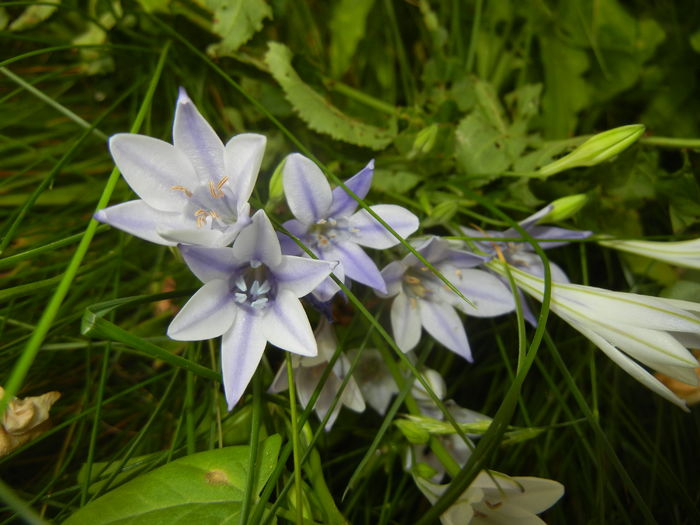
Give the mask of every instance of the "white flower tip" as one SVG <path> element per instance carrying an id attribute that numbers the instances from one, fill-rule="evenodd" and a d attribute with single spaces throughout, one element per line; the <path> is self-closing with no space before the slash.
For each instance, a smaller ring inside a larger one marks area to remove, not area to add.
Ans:
<path id="1" fill-rule="evenodd" d="M 184 87 L 180 86 L 178 90 L 178 98 L 177 103 L 180 104 L 184 104 L 191 103 L 191 100 L 188 95 Z"/>
<path id="2" fill-rule="evenodd" d="M 366 167 L 367 169 L 374 170 L 375 166 L 375 159 L 371 159 L 368 163 Z"/>
<path id="3" fill-rule="evenodd" d="M 107 221 L 107 217 L 105 212 L 104 209 L 98 211 L 93 214 L 93 218 L 99 222 L 106 223 Z"/>

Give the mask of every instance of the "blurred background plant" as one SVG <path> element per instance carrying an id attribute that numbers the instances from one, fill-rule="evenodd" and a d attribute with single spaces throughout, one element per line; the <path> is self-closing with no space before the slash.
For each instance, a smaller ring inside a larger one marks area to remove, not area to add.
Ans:
<path id="1" fill-rule="evenodd" d="M 43 2 L 9 1 L 0 5 L 0 253 L 0 385 L 13 385 L 21 397 L 57 390 L 63 395 L 52 409 L 53 429 L 1 458 L 0 523 L 45 519 L 60 522 L 101 493 L 177 457 L 226 445 L 244 445 L 275 433 L 290 436 L 290 410 L 286 397 L 264 393 L 282 359 L 281 351 L 268 353 L 249 393 L 232 413 L 227 413 L 217 378 L 219 348 L 213 343 L 180 343 L 165 338 L 165 327 L 197 283 L 174 253 L 103 226 L 83 234 L 99 200 L 111 194 L 111 203 L 130 199 L 130 188 L 120 179 L 113 191 L 104 189 L 114 165 L 105 146 L 108 135 L 133 130 L 169 141 L 178 85 L 184 87 L 223 139 L 246 130 L 266 134 L 269 142 L 252 205 L 284 218 L 283 199 L 271 174 L 288 151 L 312 152 L 333 174 L 345 179 L 375 157 L 377 169 L 368 202 L 396 202 L 420 216 L 424 233 L 449 234 L 460 224 L 500 230 L 511 226 L 490 213 L 483 201 L 499 207 L 517 221 L 558 197 L 585 194 L 587 203 L 568 221 L 570 226 L 626 239 L 683 240 L 697 236 L 700 217 L 699 151 L 700 4 L 688 1 L 550 0 L 515 1 L 267 0 L 47 0 Z M 643 389 L 611 363 L 598 359 L 591 345 L 555 319 L 520 393 L 511 425 L 537 430 L 529 440 L 504 441 L 489 458 L 489 468 L 513 475 L 534 475 L 558 480 L 566 486 L 565 498 L 543 517 L 553 523 L 699 523 L 698 413 L 685 414 Z M 403 468 L 405 439 L 388 415 L 342 411 L 331 432 L 320 431 L 303 468 L 312 488 L 305 512 L 316 521 L 329 523 L 343 515 L 350 523 L 409 523 L 430 508 Z M 471 365 L 424 338 L 417 358 L 445 376 L 448 399 L 493 417 L 515 375 L 518 341 L 514 317 L 466 321 L 475 362 Z M 621 290 L 700 301 L 699 272 L 581 242 L 554 255 L 573 281 Z M 636 122 L 647 129 L 636 143 L 605 162 L 554 172 L 540 169 L 600 132 Z M 335 312 L 338 339 L 342 348 L 380 347 L 385 359 L 396 358 L 353 306 L 339 303 Z M 294 519 L 294 501 L 279 492 L 295 468 L 282 462 L 268 498 L 279 503 L 278 519 Z M 362 300 L 381 321 L 377 299 L 368 293 Z M 145 298 L 104 305 L 108 301 L 139 295 Z M 263 503 L 240 513 L 262 513 Z"/>

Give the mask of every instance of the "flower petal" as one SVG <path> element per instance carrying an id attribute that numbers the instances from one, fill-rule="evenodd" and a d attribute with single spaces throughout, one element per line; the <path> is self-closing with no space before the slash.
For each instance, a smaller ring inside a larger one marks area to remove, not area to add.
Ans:
<path id="1" fill-rule="evenodd" d="M 295 297 L 301 297 L 310 293 L 326 278 L 328 277 L 337 264 L 336 262 L 309 259 L 304 257 L 286 256 L 282 256 L 282 260 L 281 264 L 274 268 L 273 272 L 280 286 L 294 293 Z"/>
<path id="2" fill-rule="evenodd" d="M 252 216 L 251 224 L 247 226 L 240 232 L 233 245 L 233 252 L 235 257 L 241 261 L 261 262 L 270 268 L 274 268 L 282 262 L 282 255 L 279 241 L 275 232 L 269 219 L 263 210 L 260 210 Z"/>
<path id="3" fill-rule="evenodd" d="M 384 249 L 394 246 L 400 241 L 364 209 L 351 216 L 349 222 L 351 229 L 354 233 L 353 240 L 360 245 L 376 249 Z M 418 229 L 419 223 L 418 218 L 408 210 L 399 205 L 373 205 L 371 209 L 402 237 L 407 237 Z"/>
<path id="4" fill-rule="evenodd" d="M 474 307 L 454 294 L 452 304 L 468 315 L 479 317 L 495 317 L 513 311 L 515 307 L 513 296 L 510 289 L 497 277 L 485 271 L 473 269 L 461 269 L 456 271 L 447 271 L 443 273 L 462 293 L 468 299 L 472 302 Z"/>
<path id="5" fill-rule="evenodd" d="M 358 202 L 347 193 L 342 187 L 338 186 L 332 190 L 332 204 L 328 212 L 328 216 L 336 218 L 348 216 L 356 210 Z M 343 183 L 359 198 L 364 200 L 370 188 L 372 182 L 374 170 L 374 160 L 371 160 L 364 168 L 352 177 Z"/>
<path id="6" fill-rule="evenodd" d="M 202 246 L 221 247 L 225 246 L 225 239 L 223 233 L 218 230 L 207 228 L 198 228 L 193 224 L 192 228 L 171 229 L 163 225 L 158 225 L 157 230 L 158 234 L 164 239 L 175 244 L 198 245 Z"/>
<path id="7" fill-rule="evenodd" d="M 197 183 L 194 169 L 185 155 L 170 144 L 154 138 L 136 134 L 123 133 L 112 136 L 109 141 L 109 148 L 115 163 L 132 190 L 148 204 L 159 211 L 180 211 L 186 206 L 188 198 L 185 190 L 193 191 Z"/>
<path id="8" fill-rule="evenodd" d="M 216 279 L 227 281 L 243 264 L 233 256 L 233 251 L 230 247 L 216 248 L 204 247 L 188 245 L 179 245 L 178 247 L 187 265 L 197 278 L 203 282 L 207 282 Z"/>
<path id="9" fill-rule="evenodd" d="M 332 202 L 332 193 L 325 176 L 314 162 L 300 154 L 296 153 L 288 156 L 285 162 L 283 170 L 283 184 L 285 196 L 290 209 L 295 217 L 304 224 L 311 224 L 321 219 L 329 218 L 327 214 Z"/>
<path id="10" fill-rule="evenodd" d="M 382 277 L 384 280 L 387 288 L 387 292 L 386 296 L 391 297 L 401 292 L 402 286 L 402 281 L 407 268 L 405 264 L 401 261 L 393 261 L 386 266 L 381 272 Z"/>
<path id="11" fill-rule="evenodd" d="M 401 293 L 395 297 L 392 304 L 390 317 L 391 317 L 392 332 L 397 345 L 401 351 L 407 352 L 413 349 L 419 343 L 421 332 L 421 320 L 417 300 L 412 298 L 408 298 L 406 294 Z"/>
<path id="12" fill-rule="evenodd" d="M 95 213 L 94 218 L 100 222 L 107 224 L 143 239 L 154 243 L 169 246 L 174 246 L 176 242 L 165 239 L 158 233 L 157 228 L 163 225 L 168 225 L 172 228 L 182 226 L 180 214 L 156 210 L 141 200 L 133 200 L 103 209 Z"/>
<path id="13" fill-rule="evenodd" d="M 428 301 L 419 301 L 419 306 L 421 322 L 423 326 L 429 334 L 439 342 L 468 361 L 473 361 L 472 357 L 463 323 L 452 306 L 445 304 Z"/>
<path id="14" fill-rule="evenodd" d="M 305 356 L 315 356 L 317 352 L 317 344 L 306 313 L 298 298 L 290 290 L 280 289 L 273 303 L 265 310 L 262 330 L 270 343 L 282 349 Z"/>
<path id="15" fill-rule="evenodd" d="M 183 88 L 181 88 L 177 103 L 173 128 L 173 136 L 175 148 L 185 153 L 196 173 L 197 178 L 202 185 L 211 182 L 216 184 L 223 179 L 225 175 L 224 146 L 218 136 L 210 125 L 199 112 Z"/>
<path id="16" fill-rule="evenodd" d="M 328 302 L 341 290 L 337 283 L 329 276 L 320 283 L 313 291 L 314 297 L 322 302 Z M 333 275 L 342 282 L 345 283 L 345 275 L 342 263 L 338 262 L 331 273 Z"/>
<path id="17" fill-rule="evenodd" d="M 205 283 L 190 299 L 183 307 L 170 324 L 166 333 L 172 339 L 184 341 L 193 341 L 209 339 L 220 336 L 230 328 L 237 316 L 237 308 L 231 298 L 227 282 L 217 279 Z"/>
<path id="18" fill-rule="evenodd" d="M 248 201 L 258 176 L 266 144 L 266 136 L 250 133 L 244 133 L 235 136 L 229 140 L 225 147 L 225 159 L 226 173 L 229 179 L 223 188 L 230 188 L 236 203 L 240 204 Z"/>
<path id="19" fill-rule="evenodd" d="M 232 328 L 223 334 L 221 350 L 222 373 L 225 393 L 229 411 L 233 409 L 242 396 L 254 373 L 262 357 L 266 344 L 265 332 L 262 328 L 262 317 L 250 314 L 241 309 L 235 319 Z"/>
<path id="20" fill-rule="evenodd" d="M 351 242 L 340 242 L 324 248 L 322 254 L 322 259 L 331 261 L 337 260 L 342 263 L 345 276 L 349 278 L 373 288 L 384 294 L 387 293 L 386 286 L 380 272 L 372 259 L 357 245 Z"/>
<path id="21" fill-rule="evenodd" d="M 601 336 L 577 322 L 564 317 L 572 326 L 590 340 L 612 360 L 635 379 L 651 390 L 678 406 L 685 411 L 689 412 L 686 403 L 665 386 L 646 370 L 608 342 Z"/>

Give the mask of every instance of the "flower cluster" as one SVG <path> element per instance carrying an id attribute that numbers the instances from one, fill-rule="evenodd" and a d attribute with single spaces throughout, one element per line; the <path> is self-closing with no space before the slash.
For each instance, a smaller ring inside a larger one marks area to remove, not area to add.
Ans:
<path id="1" fill-rule="evenodd" d="M 262 162 L 267 138 L 251 132 L 234 136 L 225 145 L 181 88 L 175 112 L 172 144 L 138 134 L 117 134 L 108 143 L 116 165 L 139 198 L 98 211 L 94 218 L 148 241 L 177 248 L 187 266 L 203 284 L 172 320 L 166 334 L 174 340 L 195 341 L 221 337 L 221 363 L 226 400 L 230 411 L 242 397 L 269 343 L 292 353 L 293 376 L 301 404 L 311 404 L 329 431 L 344 406 L 361 413 L 368 404 L 381 414 L 386 412 L 403 370 L 389 369 L 378 351 L 368 347 L 343 353 L 329 318 L 330 304 L 344 287 L 361 284 L 389 303 L 389 322 L 396 345 L 412 363 L 423 329 L 444 347 L 471 363 L 473 357 L 461 315 L 494 318 L 515 311 L 517 301 L 529 323 L 537 324 L 524 293 L 542 302 L 548 294 L 552 311 L 585 336 L 617 364 L 650 389 L 685 409 L 685 402 L 651 375 L 642 365 L 689 384 L 697 384 L 696 360 L 686 347 L 700 347 L 700 304 L 621 293 L 572 284 L 559 265 L 543 262 L 530 242 L 548 248 L 587 238 L 592 233 L 542 225 L 548 218 L 561 217 L 562 208 L 549 205 L 504 232 L 461 227 L 459 240 L 429 235 L 412 238 L 420 227 L 418 216 L 393 203 L 359 207 L 369 192 L 374 174 L 374 161 L 334 189 L 315 162 L 296 152 L 286 157 L 281 172 L 284 194 L 291 217 L 277 231 L 263 209 L 252 213 L 250 201 Z M 536 515 L 552 505 L 564 492 L 556 481 L 510 477 L 485 470 L 441 518 L 443 523 L 509 522 L 515 516 L 527 523 L 540 523 Z M 413 414 L 436 428 L 446 425 L 444 415 L 461 425 L 488 424 L 489 418 L 448 401 L 437 406 L 431 401 L 444 398 L 447 388 L 439 373 L 423 367 L 424 386 L 415 384 L 411 394 L 422 414 Z M 696 241 L 662 244 L 603 240 L 601 244 L 693 268 L 699 267 Z M 445 473 L 437 459 L 421 447 L 411 448 L 407 465 L 426 497 L 434 502 L 448 486 L 438 484 Z M 461 466 L 469 456 L 472 434 L 450 434 L 436 441 Z M 388 250 L 406 239 L 409 252 L 380 269 L 368 250 Z M 283 366 L 268 389 L 275 393 L 287 388 L 288 374 Z M 318 328 L 314 334 L 303 300 L 322 311 Z"/>

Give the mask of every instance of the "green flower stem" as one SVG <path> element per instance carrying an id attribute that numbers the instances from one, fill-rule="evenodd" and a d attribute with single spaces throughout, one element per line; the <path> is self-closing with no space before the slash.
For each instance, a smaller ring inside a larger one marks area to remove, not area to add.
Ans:
<path id="1" fill-rule="evenodd" d="M 251 503 L 252 499 L 256 493 L 257 479 L 257 468 L 254 467 L 257 463 L 258 448 L 260 436 L 260 427 L 262 407 L 262 379 L 261 374 L 262 370 L 259 366 L 253 377 L 253 408 L 251 422 L 251 430 L 249 452 L 249 466 L 247 480 L 244 493 L 240 515 L 240 525 L 247 525 L 251 507 Z"/>
<path id="2" fill-rule="evenodd" d="M 297 525 L 303 525 L 304 521 L 303 514 L 302 484 L 301 473 L 299 442 L 299 431 L 297 417 L 297 409 L 293 368 L 291 358 L 291 354 L 287 352 L 286 358 L 289 392 L 291 418 L 293 455 L 295 485 L 296 499 L 296 521 Z"/>
<path id="3" fill-rule="evenodd" d="M 638 140 L 645 145 L 669 148 L 681 148 L 700 149 L 700 139 L 665 137 L 654 136 L 650 137 L 643 137 Z"/>
<path id="4" fill-rule="evenodd" d="M 52 297 L 44 310 L 35 330 L 11 373 L 5 386 L 5 395 L 0 401 L 0 413 L 4 413 L 7 403 L 16 395 L 24 380 L 66 296 L 86 254 L 98 226 L 98 221 L 91 219 L 81 240 Z M 158 81 L 163 70 L 170 45 L 168 40 L 162 50 L 157 65 L 140 109 L 130 131 L 134 134 L 140 129 L 152 101 Z M 96 211 L 105 207 L 119 179 L 119 171 L 114 167 L 96 207 Z"/>

